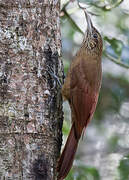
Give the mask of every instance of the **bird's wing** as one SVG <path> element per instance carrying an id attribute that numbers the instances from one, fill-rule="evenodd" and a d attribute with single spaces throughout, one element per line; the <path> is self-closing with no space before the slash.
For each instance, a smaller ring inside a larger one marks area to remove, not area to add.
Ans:
<path id="1" fill-rule="evenodd" d="M 83 130 L 87 125 L 89 121 L 92 117 L 96 107 L 98 97 L 98 93 L 94 90 L 86 76 L 87 75 L 83 73 L 85 72 L 81 72 L 82 70 L 79 63 L 79 65 L 75 67 L 72 69 L 70 86 L 70 90 L 71 102 L 70 101 L 73 116 L 72 119 L 74 123 L 75 121 L 75 131 L 78 138 L 80 138 L 81 135 Z M 80 76 L 81 74 L 81 78 Z"/>

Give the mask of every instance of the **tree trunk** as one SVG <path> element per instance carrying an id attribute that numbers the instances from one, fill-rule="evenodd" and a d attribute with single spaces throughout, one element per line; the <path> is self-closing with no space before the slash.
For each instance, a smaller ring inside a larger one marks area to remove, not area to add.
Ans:
<path id="1" fill-rule="evenodd" d="M 41 180 L 51 180 L 55 179 L 56 173 L 56 164 L 60 149 L 62 140 L 61 128 L 62 126 L 62 108 L 61 87 L 63 76 L 62 61 L 59 59 L 61 50 L 59 19 L 59 0 L 30 1 L 24 0 L 0 0 L 0 180 Z"/>

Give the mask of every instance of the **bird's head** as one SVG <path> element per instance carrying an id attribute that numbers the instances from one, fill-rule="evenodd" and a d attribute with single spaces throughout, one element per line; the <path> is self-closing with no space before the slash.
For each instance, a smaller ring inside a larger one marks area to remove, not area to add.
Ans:
<path id="1" fill-rule="evenodd" d="M 93 26 L 90 16 L 88 15 L 86 11 L 84 11 L 85 13 L 87 24 L 87 29 L 85 35 L 84 40 L 86 44 L 86 46 L 89 50 L 94 51 L 97 53 L 98 53 L 97 51 L 102 54 L 102 50 L 103 46 L 102 38 L 100 34 L 97 29 Z"/>

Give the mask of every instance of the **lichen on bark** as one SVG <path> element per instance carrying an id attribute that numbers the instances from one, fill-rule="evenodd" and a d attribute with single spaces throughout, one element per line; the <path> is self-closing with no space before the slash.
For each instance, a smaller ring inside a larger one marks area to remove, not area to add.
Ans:
<path id="1" fill-rule="evenodd" d="M 56 162 L 59 155 L 62 139 L 61 140 L 62 115 L 63 117 L 62 109 L 61 86 L 63 79 L 63 72 L 62 63 L 60 58 L 61 46 L 59 16 L 59 0 L 44 1 L 38 0 L 34 1 L 18 0 L 15 1 L 11 0 L 0 0 L 0 168 L 0 176 L 2 180 L 5 179 L 15 180 L 22 179 L 26 180 L 41 179 L 50 180 L 55 179 L 56 173 Z"/>

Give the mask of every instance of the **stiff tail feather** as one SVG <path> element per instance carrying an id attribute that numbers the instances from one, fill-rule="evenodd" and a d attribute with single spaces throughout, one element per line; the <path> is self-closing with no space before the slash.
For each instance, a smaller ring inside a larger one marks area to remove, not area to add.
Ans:
<path id="1" fill-rule="evenodd" d="M 78 140 L 75 134 L 75 130 L 74 123 L 71 128 L 70 133 L 67 140 L 66 144 L 59 160 L 57 168 L 57 172 L 59 172 L 57 179 L 58 180 L 62 180 L 66 177 L 70 170 L 72 166 L 74 158 L 77 148 L 78 144 Z"/>

